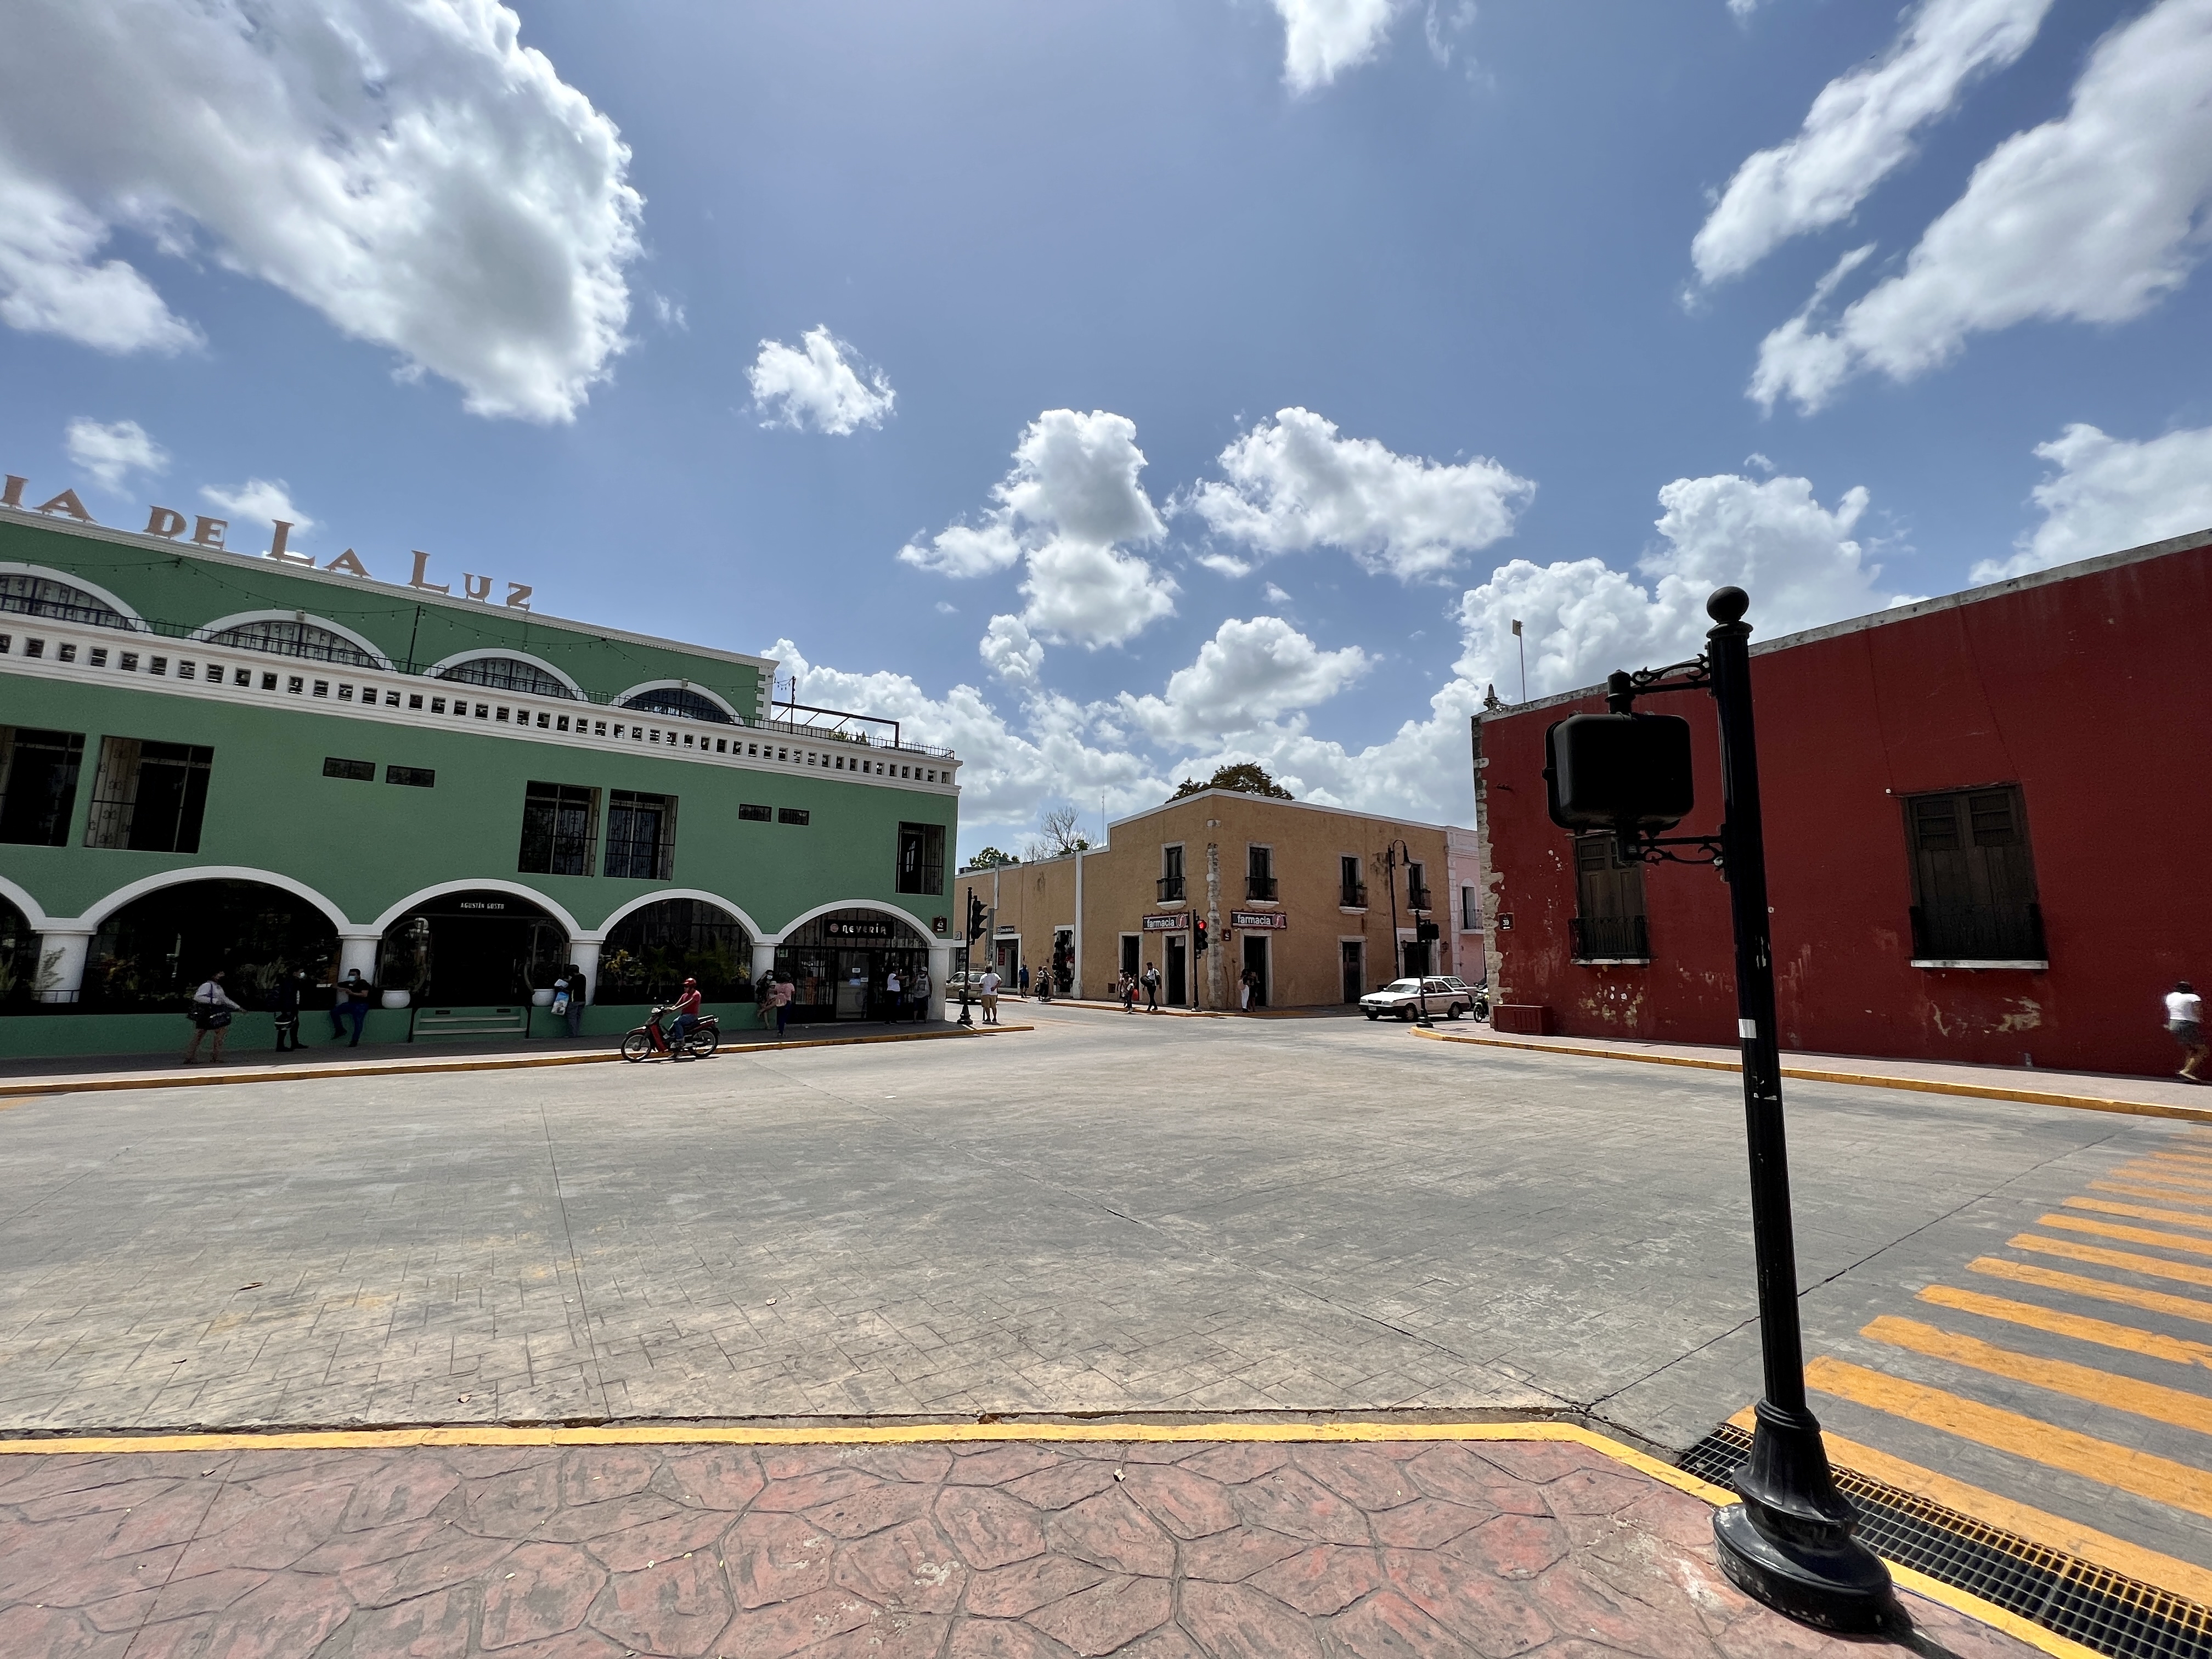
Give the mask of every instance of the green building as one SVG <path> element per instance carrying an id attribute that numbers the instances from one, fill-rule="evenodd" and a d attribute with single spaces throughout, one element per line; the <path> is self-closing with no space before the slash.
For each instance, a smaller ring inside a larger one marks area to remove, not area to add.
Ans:
<path id="1" fill-rule="evenodd" d="M 592 988 L 586 1031 L 621 1029 L 687 975 L 746 1024 L 757 977 L 777 969 L 793 980 L 795 1020 L 880 1016 L 887 972 L 928 969 L 939 1014 L 952 951 L 945 859 L 957 841 L 957 758 L 904 739 L 895 721 L 774 702 L 774 661 L 532 614 L 528 587 L 457 571 L 441 580 L 418 553 L 404 581 L 375 580 L 350 550 L 318 568 L 276 532 L 267 555 L 227 550 L 225 522 L 155 507 L 143 533 L 98 526 L 70 491 L 39 509 L 23 505 L 24 481 L 9 477 L 0 504 L 0 1055 L 157 1049 L 178 1041 L 191 989 L 216 967 L 249 1011 L 297 972 L 319 988 L 356 968 L 379 988 L 371 1037 L 468 1030 L 550 1033 L 545 993 L 572 963 Z M 256 1014 L 240 1019 L 234 1042 L 252 1041 Z"/>

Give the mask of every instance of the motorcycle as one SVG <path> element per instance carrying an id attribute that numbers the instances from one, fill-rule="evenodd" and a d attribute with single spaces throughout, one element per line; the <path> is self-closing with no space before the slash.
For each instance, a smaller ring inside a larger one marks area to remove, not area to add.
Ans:
<path id="1" fill-rule="evenodd" d="M 1474 1018 L 1486 1023 L 1491 1014 L 1491 1000 L 1488 984 L 1486 980 L 1476 984 L 1472 989 L 1473 1001 L 1470 1011 Z"/>
<path id="2" fill-rule="evenodd" d="M 623 1040 L 620 1051 L 624 1060 L 639 1064 L 651 1058 L 706 1058 L 714 1055 L 719 1045 L 719 1024 L 715 1016 L 703 1016 L 686 1035 L 679 1052 L 672 1048 L 661 1022 L 671 1012 L 670 1006 L 654 1006 L 647 1023 L 630 1030 Z"/>

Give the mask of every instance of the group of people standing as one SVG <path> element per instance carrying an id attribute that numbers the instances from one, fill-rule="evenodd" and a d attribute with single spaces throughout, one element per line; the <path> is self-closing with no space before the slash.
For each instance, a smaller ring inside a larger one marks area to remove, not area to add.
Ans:
<path id="1" fill-rule="evenodd" d="M 188 1012 L 194 1031 L 182 1060 L 186 1064 L 196 1061 L 203 1041 L 211 1036 L 210 1063 L 220 1063 L 233 1018 L 245 1008 L 228 994 L 227 970 L 218 969 L 194 989 Z M 303 1008 L 313 988 L 304 970 L 279 977 L 264 1002 L 274 1018 L 276 1052 L 301 1049 L 300 1023 Z M 356 968 L 336 982 L 331 1015 L 333 1042 L 345 1036 L 349 1022 L 352 1029 L 349 1047 L 359 1045 L 373 988 Z"/>

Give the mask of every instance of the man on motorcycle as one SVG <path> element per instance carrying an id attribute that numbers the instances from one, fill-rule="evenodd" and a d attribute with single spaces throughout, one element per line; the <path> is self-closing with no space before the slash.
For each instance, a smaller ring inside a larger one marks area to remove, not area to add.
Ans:
<path id="1" fill-rule="evenodd" d="M 667 1036 L 672 1057 L 678 1060 L 691 1058 L 685 1052 L 685 1041 L 690 1032 L 699 1024 L 702 999 L 695 978 L 686 977 L 682 992 L 672 1007 Z"/>

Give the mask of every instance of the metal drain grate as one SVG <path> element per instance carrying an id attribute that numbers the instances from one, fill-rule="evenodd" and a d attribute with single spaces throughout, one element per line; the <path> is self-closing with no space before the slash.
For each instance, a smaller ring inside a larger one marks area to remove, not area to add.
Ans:
<path id="1" fill-rule="evenodd" d="M 2212 1609 L 2032 1541 L 1906 1492 L 1838 1468 L 1834 1479 L 1859 1516 L 1858 1536 L 1881 1558 L 1953 1586 L 2114 1659 L 2212 1659 Z M 1749 1451 L 1750 1435 L 1734 1425 L 1723 1425 L 1684 1455 L 1680 1466 L 1686 1472 L 1724 1488 Z"/>

